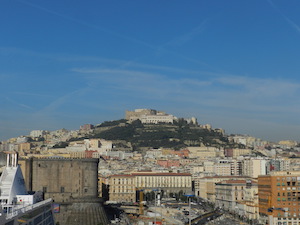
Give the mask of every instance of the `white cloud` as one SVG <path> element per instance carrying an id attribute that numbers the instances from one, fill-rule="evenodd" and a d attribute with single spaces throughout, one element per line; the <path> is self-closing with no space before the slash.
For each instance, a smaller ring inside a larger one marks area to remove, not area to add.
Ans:
<path id="1" fill-rule="evenodd" d="M 279 111 L 283 111 L 282 105 L 289 105 L 291 111 L 298 111 L 299 107 L 291 104 L 299 101 L 297 97 L 300 89 L 300 84 L 290 81 L 281 79 L 261 78 L 253 78 L 242 76 L 231 76 L 222 74 L 210 76 L 199 76 L 199 78 L 180 78 L 172 77 L 157 73 L 146 72 L 137 70 L 101 69 L 81 69 L 77 68 L 72 71 L 80 73 L 92 84 L 101 83 L 111 84 L 113 89 L 118 89 L 136 96 L 148 96 L 154 99 L 167 101 L 188 102 L 191 104 L 202 104 L 208 107 L 231 108 L 238 110 L 264 111 L 270 111 L 274 110 Z M 203 74 L 200 71 L 199 75 Z M 179 77 L 184 77 L 183 74 Z"/>
<path id="2" fill-rule="evenodd" d="M 221 83 L 226 86 L 231 87 L 229 86 L 235 87 L 242 88 L 245 93 L 251 96 L 268 97 L 288 96 L 300 90 L 300 84 L 290 81 L 281 79 L 261 78 L 256 78 L 240 76 L 225 76 L 216 79 L 216 81 Z"/>

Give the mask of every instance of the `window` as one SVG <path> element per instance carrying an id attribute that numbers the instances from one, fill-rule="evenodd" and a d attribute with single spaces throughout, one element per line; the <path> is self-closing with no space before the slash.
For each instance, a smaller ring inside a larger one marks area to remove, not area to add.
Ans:
<path id="1" fill-rule="evenodd" d="M 61 188 L 60 192 L 63 193 L 64 193 L 65 190 L 64 187 L 61 187 Z"/>
<path id="2" fill-rule="evenodd" d="M 43 187 L 43 192 L 46 193 L 47 191 L 47 187 Z"/>

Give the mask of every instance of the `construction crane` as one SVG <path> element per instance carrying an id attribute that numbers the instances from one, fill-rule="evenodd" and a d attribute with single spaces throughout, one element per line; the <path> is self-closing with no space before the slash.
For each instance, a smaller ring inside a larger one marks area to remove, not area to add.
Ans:
<path id="1" fill-rule="evenodd" d="M 139 214 L 142 215 L 144 214 L 144 207 L 143 203 L 144 191 L 143 189 L 140 189 L 139 194 Z"/>
<path id="2" fill-rule="evenodd" d="M 271 195 L 275 196 L 272 194 L 272 191 L 270 196 L 269 194 L 268 197 L 268 205 L 267 212 L 271 213 L 276 210 L 277 211 L 281 211 L 285 212 L 287 211 L 283 208 L 276 208 L 271 205 Z"/>
<path id="3" fill-rule="evenodd" d="M 138 193 L 139 195 L 138 194 L 139 198 L 139 215 L 143 215 L 144 213 L 144 206 L 143 202 L 144 196 L 144 189 L 143 185 L 144 187 L 143 183 L 139 186 L 141 187 L 136 188 L 136 191 L 140 193 Z"/>

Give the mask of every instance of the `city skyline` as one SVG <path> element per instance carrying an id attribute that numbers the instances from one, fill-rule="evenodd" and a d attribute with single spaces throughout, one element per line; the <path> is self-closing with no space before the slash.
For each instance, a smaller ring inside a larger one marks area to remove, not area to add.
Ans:
<path id="1" fill-rule="evenodd" d="M 178 117 L 188 118 L 194 116 L 200 124 L 210 124 L 215 128 L 224 128 L 227 134 L 246 134 L 269 141 L 290 140 L 300 141 L 300 121 L 299 117 L 300 107 L 298 96 L 300 92 L 299 65 L 298 60 L 300 52 L 300 2 L 292 0 L 287 3 L 279 0 L 253 1 L 192 1 L 188 3 L 181 1 L 143 1 L 117 2 L 95 1 L 86 2 L 56 1 L 36 1 L 12 0 L 14 1 L 2 1 L 0 9 L 0 22 L 2 29 L 0 40 L 0 105 L 0 141 L 21 135 L 28 135 L 31 130 L 57 130 L 63 128 L 74 130 L 87 123 L 96 124 L 106 121 L 125 118 L 125 110 L 133 110 L 139 108 L 148 108 L 160 110 Z"/>

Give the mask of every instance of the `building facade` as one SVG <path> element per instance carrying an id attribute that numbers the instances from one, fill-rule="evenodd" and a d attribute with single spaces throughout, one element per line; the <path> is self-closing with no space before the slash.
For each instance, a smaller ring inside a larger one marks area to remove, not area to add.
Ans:
<path id="1" fill-rule="evenodd" d="M 250 177 L 240 176 L 206 176 L 208 177 L 197 178 L 197 180 L 195 180 L 195 195 L 213 202 L 215 202 L 216 191 L 215 190 L 215 184 L 219 182 L 233 179 L 236 180 L 244 180 L 249 178 Z M 197 182 L 197 186 L 196 184 Z"/>
<path id="2" fill-rule="evenodd" d="M 123 174 L 119 175 L 112 175 L 109 180 L 109 201 L 122 202 L 135 202 L 136 200 L 136 190 L 137 190 L 135 182 L 135 178 L 133 175 L 127 174 L 129 175 Z"/>
<path id="3" fill-rule="evenodd" d="M 134 111 L 126 111 L 125 115 L 125 119 L 126 119 L 130 122 L 134 121 L 135 120 L 139 120 L 143 123 L 148 124 L 169 123 L 173 123 L 176 118 L 173 115 L 167 114 L 164 112 L 151 109 L 137 109 Z"/>
<path id="4" fill-rule="evenodd" d="M 161 173 L 144 172 L 136 173 L 121 175 L 111 175 L 109 183 L 109 200 L 119 202 L 134 202 L 137 198 L 136 194 L 138 190 L 143 190 L 144 193 L 151 192 L 159 189 L 163 191 L 164 195 L 168 197 L 172 193 L 178 193 L 182 190 L 182 193 L 187 193 L 192 191 L 192 179 L 191 174 L 187 173 Z"/>
<path id="5" fill-rule="evenodd" d="M 242 172 L 244 176 L 249 176 L 253 178 L 257 178 L 260 175 L 266 175 L 267 169 L 267 160 L 265 159 L 261 159 L 247 158 L 243 160 L 242 165 Z"/>
<path id="6" fill-rule="evenodd" d="M 92 217 L 94 223 L 108 224 L 108 221 L 102 205 L 102 200 L 98 196 L 98 167 L 99 159 L 86 159 L 58 158 L 29 158 L 31 159 L 21 160 L 20 159 L 26 185 L 29 191 L 34 190 L 43 191 L 45 198 L 52 198 L 55 204 L 59 205 L 60 212 L 55 214 L 55 219 L 61 224 L 70 225 L 89 224 L 88 220 Z M 101 216 L 95 217 L 95 213 L 101 213 Z"/>
<path id="7" fill-rule="evenodd" d="M 259 211 L 262 216 L 268 217 L 269 224 L 271 225 L 300 224 L 300 171 L 277 171 L 270 174 L 271 175 L 259 176 L 258 179 L 258 185 L 259 207 Z"/>
<path id="8" fill-rule="evenodd" d="M 256 198 L 257 192 L 257 182 L 249 179 L 247 180 L 228 180 L 216 183 L 216 204 L 217 206 L 234 213 L 242 217 L 254 220 L 258 218 L 258 207 Z"/>

